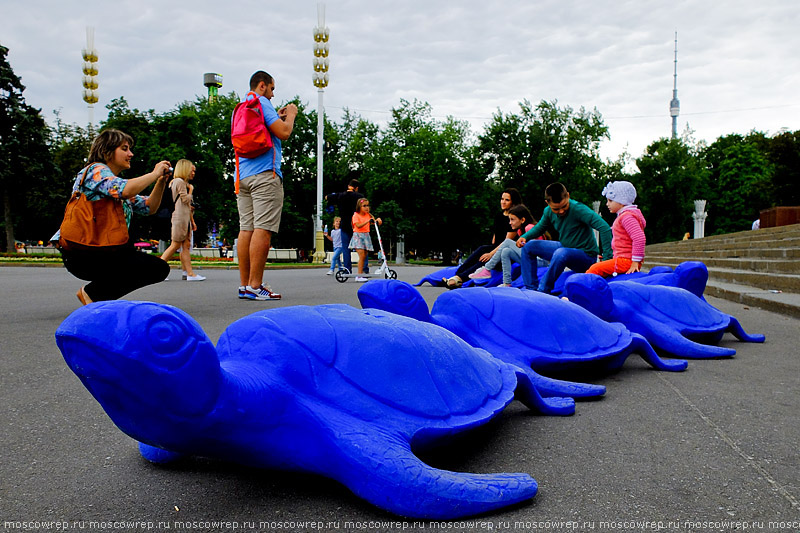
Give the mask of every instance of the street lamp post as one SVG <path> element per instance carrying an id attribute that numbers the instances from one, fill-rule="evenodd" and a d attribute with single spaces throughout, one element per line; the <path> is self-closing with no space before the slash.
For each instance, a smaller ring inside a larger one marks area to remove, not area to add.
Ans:
<path id="1" fill-rule="evenodd" d="M 94 47 L 94 27 L 86 27 L 87 43 L 87 47 L 82 50 L 82 56 L 84 60 L 83 69 L 84 76 L 83 79 L 83 100 L 88 104 L 89 118 L 89 133 L 92 134 L 94 118 L 94 104 L 98 102 L 98 84 L 97 79 L 98 71 L 96 65 L 98 61 L 98 55 L 97 51 Z"/>
<path id="2" fill-rule="evenodd" d="M 328 42 L 330 33 L 329 28 L 325 26 L 325 3 L 317 3 L 318 25 L 314 29 L 314 38 L 313 83 L 318 89 L 317 154 L 317 190 L 315 223 L 316 249 L 314 256 L 314 263 L 323 263 L 326 255 L 324 249 L 324 237 L 322 229 L 323 167 L 323 141 L 324 119 L 323 93 L 328 84 L 329 78 L 328 74 L 329 64 L 329 47 Z"/>

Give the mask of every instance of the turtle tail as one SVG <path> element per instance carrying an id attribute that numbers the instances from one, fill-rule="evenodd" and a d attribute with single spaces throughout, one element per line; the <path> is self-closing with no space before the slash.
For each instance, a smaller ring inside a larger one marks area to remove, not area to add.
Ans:
<path id="1" fill-rule="evenodd" d="M 639 353 L 645 361 L 655 369 L 669 371 L 682 371 L 686 369 L 688 365 L 687 360 L 677 359 L 662 359 L 654 350 L 648 341 L 641 335 L 631 332 L 632 338 L 631 351 Z"/>
<path id="2" fill-rule="evenodd" d="M 746 342 L 761 343 L 765 342 L 765 336 L 762 334 L 750 334 L 746 333 L 736 318 L 730 315 L 730 323 L 726 331 L 732 333 L 735 337 L 741 341 Z"/>

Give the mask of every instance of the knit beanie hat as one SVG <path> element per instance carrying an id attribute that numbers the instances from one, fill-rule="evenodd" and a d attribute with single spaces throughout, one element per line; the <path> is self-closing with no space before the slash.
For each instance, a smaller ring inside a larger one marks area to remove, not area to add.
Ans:
<path id="1" fill-rule="evenodd" d="M 637 195 L 636 190 L 633 184 L 627 181 L 619 181 L 615 182 L 609 182 L 603 190 L 602 195 L 608 199 L 619 203 L 626 206 L 634 203 Z"/>

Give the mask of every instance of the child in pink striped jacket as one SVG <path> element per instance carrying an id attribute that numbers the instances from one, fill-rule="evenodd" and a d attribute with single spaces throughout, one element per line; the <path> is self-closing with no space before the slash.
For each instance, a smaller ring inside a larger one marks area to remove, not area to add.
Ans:
<path id="1" fill-rule="evenodd" d="M 613 236 L 612 243 L 614 258 L 593 264 L 585 273 L 597 274 L 604 277 L 613 276 L 622 273 L 626 274 L 640 271 L 643 260 L 646 241 L 644 230 L 646 222 L 640 210 L 633 203 L 636 198 L 636 188 L 629 182 L 625 181 L 609 182 L 601 194 L 607 198 L 607 205 L 610 212 L 618 215 L 611 228 Z"/>

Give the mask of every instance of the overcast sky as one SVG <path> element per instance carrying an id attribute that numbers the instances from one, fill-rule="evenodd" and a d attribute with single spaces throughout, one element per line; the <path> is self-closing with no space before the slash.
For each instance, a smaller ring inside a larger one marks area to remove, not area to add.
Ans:
<path id="1" fill-rule="evenodd" d="M 401 2 L 346 0 L 326 2 L 326 23 L 331 33 L 331 82 L 324 95 L 326 111 L 336 121 L 344 107 L 382 125 L 402 99 L 430 102 L 434 116 L 468 120 L 477 134 L 498 110 L 516 114 L 521 101 L 557 100 L 560 106 L 598 108 L 610 130 L 611 140 L 603 144 L 601 154 L 613 159 L 626 149 L 635 159 L 651 141 L 671 135 L 669 102 L 672 97 L 674 33 L 678 31 L 678 96 L 680 100 L 679 134 L 690 126 L 696 139 L 712 142 L 720 135 L 757 130 L 772 134 L 783 128 L 800 130 L 800 6 L 793 0 L 725 1 L 586 0 L 490 1 L 405 0 Z M 121 1 L 0 0 L 0 43 L 10 49 L 9 60 L 16 74 L 22 78 L 27 103 L 42 110 L 49 123 L 58 109 L 65 122 L 87 124 L 87 105 L 81 100 L 82 50 L 86 45 L 86 26 L 94 26 L 98 58 L 100 102 L 95 106 L 95 122 L 105 119 L 109 100 L 123 95 L 132 107 L 164 112 L 207 92 L 201 82 L 206 71 L 223 74 L 223 92 L 245 93 L 250 74 L 262 68 L 276 77 L 276 103 L 297 95 L 312 109 L 317 108 L 317 90 L 311 85 L 313 30 L 317 23 L 317 1 L 301 0 L 288 2 L 149 0 Z"/>

